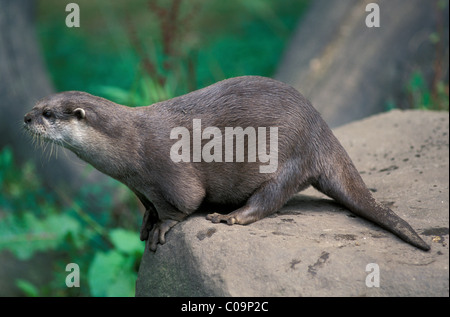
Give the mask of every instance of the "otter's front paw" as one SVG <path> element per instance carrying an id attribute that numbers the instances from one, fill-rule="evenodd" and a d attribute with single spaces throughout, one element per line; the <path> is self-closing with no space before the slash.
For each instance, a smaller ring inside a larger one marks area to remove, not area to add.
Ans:
<path id="1" fill-rule="evenodd" d="M 148 246 L 151 251 L 155 252 L 157 248 L 157 243 L 161 244 L 161 245 L 165 243 L 165 235 L 174 225 L 178 223 L 178 221 L 172 220 L 163 220 L 165 221 L 160 221 L 156 223 L 148 234 Z"/>

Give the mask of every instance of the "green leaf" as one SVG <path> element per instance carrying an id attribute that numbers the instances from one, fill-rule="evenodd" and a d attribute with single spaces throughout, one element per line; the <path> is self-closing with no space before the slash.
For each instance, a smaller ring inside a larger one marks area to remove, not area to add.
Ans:
<path id="1" fill-rule="evenodd" d="M 37 288 L 31 283 L 25 280 L 19 279 L 16 280 L 16 285 L 21 291 L 25 293 L 26 296 L 31 297 L 37 297 L 39 296 L 39 292 Z"/>
<path id="2" fill-rule="evenodd" d="M 135 292 L 135 288 L 136 274 L 133 270 L 133 258 L 124 256 L 124 255 L 116 251 L 110 251 L 106 253 L 101 252 L 97 252 L 90 266 L 88 272 L 88 279 L 91 295 L 96 297 L 111 296 L 134 296 Z"/>
<path id="3" fill-rule="evenodd" d="M 114 229 L 110 232 L 109 236 L 115 248 L 120 251 L 126 254 L 142 254 L 144 250 L 145 246 L 143 242 L 139 238 L 139 234 L 136 232 L 118 228 L 120 229 Z"/>

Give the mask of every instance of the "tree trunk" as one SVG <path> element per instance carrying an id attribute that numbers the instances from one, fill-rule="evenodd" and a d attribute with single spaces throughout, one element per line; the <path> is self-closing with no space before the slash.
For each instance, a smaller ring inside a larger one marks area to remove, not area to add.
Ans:
<path id="1" fill-rule="evenodd" d="M 448 7 L 443 10 L 438 9 L 437 1 L 423 0 L 379 0 L 375 1 L 363 0 L 314 0 L 307 14 L 303 17 L 279 67 L 276 78 L 292 85 L 306 96 L 321 113 L 330 126 L 335 127 L 386 110 L 388 102 L 400 108 L 408 108 L 405 89 L 413 71 L 420 70 L 430 85 L 436 75 L 433 64 L 437 57 L 443 62 L 440 81 L 446 76 L 448 81 Z M 366 12 L 366 5 L 371 2 L 378 3 L 380 11 L 380 27 L 367 28 L 365 21 L 370 12 Z M 439 29 L 445 31 L 440 35 L 441 45 L 433 45 L 429 35 L 439 33 Z M 439 46 L 444 49 L 438 53 Z"/>
<path id="2" fill-rule="evenodd" d="M 41 177 L 46 185 L 57 186 L 63 182 L 68 189 L 77 188 L 80 184 L 83 166 L 73 153 L 64 150 L 67 154 L 59 153 L 58 158 L 53 157 L 48 158 L 49 153 L 44 153 L 39 149 L 35 149 L 30 138 L 24 132 L 22 128 L 24 114 L 32 108 L 36 101 L 53 92 L 53 88 L 47 73 L 36 38 L 34 22 L 35 2 L 30 0 L 0 0 L 0 109 L 1 113 L 0 120 L 0 150 L 8 145 L 13 149 L 17 164 L 30 160 L 34 161 Z M 98 179 L 98 173 L 92 177 Z"/>
<path id="3" fill-rule="evenodd" d="M 16 163 L 23 163 L 30 160 L 34 161 L 41 178 L 49 188 L 59 188 L 68 192 L 77 190 L 84 179 L 83 174 L 84 164 L 69 151 L 65 154 L 60 153 L 59 158 L 49 158 L 39 149 L 35 149 L 30 138 L 22 131 L 23 115 L 32 108 L 36 101 L 54 91 L 43 62 L 35 35 L 35 30 L 33 18 L 35 13 L 35 2 L 31 0 L 0 0 L 0 151 L 6 146 L 10 146 L 14 151 Z M 47 285 L 52 277 L 48 268 L 54 264 L 56 254 L 52 252 L 36 255 L 29 261 L 18 261 L 11 253 L 2 251 L 0 255 L 0 296 L 18 296 L 23 294 L 15 285 L 17 277 L 31 282 L 35 285 Z M 89 175 L 90 180 L 103 180 L 107 177 L 96 171 Z"/>

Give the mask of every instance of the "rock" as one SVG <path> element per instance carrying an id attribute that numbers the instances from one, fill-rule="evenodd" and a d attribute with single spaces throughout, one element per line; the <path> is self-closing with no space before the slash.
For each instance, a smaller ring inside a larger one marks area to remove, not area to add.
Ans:
<path id="1" fill-rule="evenodd" d="M 195 214 L 173 228 L 167 235 L 167 243 L 153 253 L 146 250 L 141 262 L 136 287 L 136 296 L 432 296 L 449 296 L 449 117 L 447 112 L 401 111 L 397 110 L 367 118 L 338 128 L 334 132 L 348 152 L 369 188 L 379 202 L 389 205 L 392 210 L 411 224 L 431 247 L 431 251 L 424 252 L 409 245 L 392 234 L 369 222 L 355 216 L 339 205 L 313 189 L 309 189 L 295 196 L 275 215 L 246 226 L 219 224 L 213 224 L 205 219 L 205 214 Z M 367 287 L 377 280 L 372 277 L 377 270 L 367 265 L 372 263 L 379 269 L 379 287 Z"/>

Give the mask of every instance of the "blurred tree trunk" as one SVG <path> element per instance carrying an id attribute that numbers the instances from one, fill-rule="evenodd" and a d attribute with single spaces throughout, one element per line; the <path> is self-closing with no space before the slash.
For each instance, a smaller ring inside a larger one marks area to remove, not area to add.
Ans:
<path id="1" fill-rule="evenodd" d="M 35 149 L 30 138 L 22 131 L 23 115 L 29 111 L 37 100 L 54 92 L 44 65 L 36 38 L 34 22 L 35 8 L 35 1 L 29 0 L 0 0 L 0 151 L 6 146 L 10 146 L 14 152 L 17 164 L 30 160 L 34 161 L 41 178 L 48 187 L 63 189 L 70 193 L 78 188 L 82 180 L 83 165 L 71 152 L 67 151 L 67 156 L 61 152 L 58 159 L 50 158 L 39 149 Z M 48 285 L 52 277 L 52 272 L 49 268 L 53 267 L 55 254 L 51 252 L 36 255 L 29 261 L 19 261 L 9 252 L 3 250 L 0 254 L 0 296 L 19 296 L 24 294 L 15 285 L 17 277 L 31 282 L 35 285 Z M 107 178 L 98 172 L 92 172 L 89 178 L 97 180 Z"/>
<path id="2" fill-rule="evenodd" d="M 313 0 L 309 10 L 302 19 L 279 67 L 276 78 L 292 85 L 306 96 L 321 113 L 330 126 L 334 127 L 384 111 L 389 103 L 399 108 L 409 108 L 405 89 L 414 71 L 420 70 L 430 87 L 437 80 L 448 79 L 448 0 L 446 9 L 439 9 L 438 0 L 379 0 L 375 1 L 363 0 Z M 365 21 L 370 12 L 366 12 L 366 5 L 372 2 L 378 4 L 380 9 L 380 27 L 367 28 Z M 430 41 L 431 35 L 438 35 L 440 42 L 438 46 Z"/>
<path id="3" fill-rule="evenodd" d="M 34 161 L 42 179 L 48 185 L 57 186 L 64 183 L 67 188 L 73 189 L 79 186 L 83 167 L 79 160 L 67 150 L 67 156 L 60 152 L 57 158 L 48 158 L 48 153 L 42 153 L 41 149 L 37 149 L 32 145 L 31 138 L 24 133 L 22 126 L 24 114 L 32 108 L 36 101 L 54 92 L 47 73 L 36 38 L 36 34 L 34 22 L 35 8 L 35 1 L 29 0 L 0 0 L 0 138 L 0 150 L 7 145 L 13 149 L 17 164 L 30 160 Z M 98 179 L 98 175 L 93 177 Z"/>

